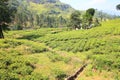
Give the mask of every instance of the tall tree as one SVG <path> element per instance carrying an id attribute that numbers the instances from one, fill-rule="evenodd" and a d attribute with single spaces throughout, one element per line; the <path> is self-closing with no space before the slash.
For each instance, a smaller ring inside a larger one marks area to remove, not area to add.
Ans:
<path id="1" fill-rule="evenodd" d="M 72 26 L 76 29 L 76 28 L 80 28 L 81 18 L 80 20 L 81 13 L 78 11 L 76 11 L 72 13 L 70 17 L 71 22 L 70 22 Z"/>
<path id="2" fill-rule="evenodd" d="M 7 27 L 11 21 L 12 12 L 14 12 L 14 10 L 11 10 L 14 8 L 10 8 L 9 4 L 9 0 L 0 0 L 0 38 L 4 38 L 3 31 L 3 30 L 7 28 Z"/>
<path id="3" fill-rule="evenodd" d="M 90 26 L 92 22 L 92 19 L 95 13 L 95 9 L 91 8 L 87 10 L 86 13 L 89 17 L 88 16 L 89 26 Z"/>
<path id="4" fill-rule="evenodd" d="M 8 29 L 8 26 L 10 22 L 11 22 L 14 17 L 13 17 L 15 12 L 17 11 L 17 4 L 12 4 L 13 0 L 0 0 L 0 38 L 4 38 L 3 31 L 4 30 Z M 18 0 L 15 0 L 13 1 L 17 3 Z"/>
<path id="5" fill-rule="evenodd" d="M 93 20 L 93 17 L 95 13 L 95 9 L 91 8 L 87 10 L 86 9 L 86 13 L 83 17 L 83 28 L 85 29 L 90 28 Z"/>
<path id="6" fill-rule="evenodd" d="M 117 10 L 120 10 L 120 5 L 119 3 L 116 7 Z"/>

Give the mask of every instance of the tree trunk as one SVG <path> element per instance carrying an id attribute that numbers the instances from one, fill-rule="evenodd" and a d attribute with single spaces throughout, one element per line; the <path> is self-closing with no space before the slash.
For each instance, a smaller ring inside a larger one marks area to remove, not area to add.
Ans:
<path id="1" fill-rule="evenodd" d="M 1 25 L 0 27 L 0 39 L 3 38 L 4 38 L 2 27 Z"/>

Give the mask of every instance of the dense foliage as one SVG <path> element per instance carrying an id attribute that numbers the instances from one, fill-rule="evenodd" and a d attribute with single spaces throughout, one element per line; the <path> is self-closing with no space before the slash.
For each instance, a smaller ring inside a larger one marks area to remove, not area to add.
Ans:
<path id="1" fill-rule="evenodd" d="M 33 1 L 31 2 L 31 0 L 27 0 L 28 1 L 20 0 L 19 2 L 18 0 L 14 1 L 13 0 L 10 0 L 10 3 L 9 4 L 14 7 L 17 7 L 17 13 L 15 14 L 15 17 L 13 21 L 11 24 L 12 27 L 9 27 L 14 30 L 21 30 L 21 29 L 36 29 L 36 28 L 41 28 L 41 27 L 66 27 L 67 26 L 67 20 L 68 20 L 68 17 L 66 17 L 65 15 L 68 15 L 69 16 L 70 13 L 74 10 L 74 9 L 71 8 L 70 6 L 59 2 L 59 1 L 55 1 L 55 3 L 52 3 L 52 2 L 49 3 L 49 7 L 47 6 L 48 3 L 47 3 L 48 1 L 44 1 L 42 0 L 42 1 L 37 1 L 38 3 L 36 3 L 36 1 Z M 41 3 L 43 1 L 44 3 Z M 34 2 L 35 2 L 35 3 Z M 39 2 L 40 2 L 40 3 Z M 39 3 L 39 4 L 38 4 Z"/>

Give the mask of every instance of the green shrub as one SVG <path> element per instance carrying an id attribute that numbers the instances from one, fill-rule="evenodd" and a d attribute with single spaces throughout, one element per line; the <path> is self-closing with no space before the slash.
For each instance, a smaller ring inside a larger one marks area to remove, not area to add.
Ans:
<path id="1" fill-rule="evenodd" d="M 48 53 L 47 55 L 52 62 L 55 62 L 62 61 L 66 63 L 68 63 L 72 60 L 71 59 L 70 57 L 66 57 L 61 55 L 57 53 Z"/>
<path id="2" fill-rule="evenodd" d="M 55 78 L 58 80 L 65 80 L 63 79 L 67 76 L 65 72 L 60 69 L 55 68 L 57 69 L 52 70 L 55 75 Z"/>
<path id="3" fill-rule="evenodd" d="M 28 77 L 27 80 L 49 80 L 49 77 L 41 74 L 42 73 L 37 73 L 33 72 L 31 75 L 31 76 Z"/>
<path id="4" fill-rule="evenodd" d="M 31 74 L 33 71 L 34 67 L 29 61 L 25 60 L 25 58 L 20 56 L 20 55 L 15 54 L 17 53 L 13 53 L 7 52 L 9 53 L 1 52 L 0 55 L 1 56 L 0 59 L 0 80 L 18 80 L 22 78 L 24 76 L 31 75 Z"/>

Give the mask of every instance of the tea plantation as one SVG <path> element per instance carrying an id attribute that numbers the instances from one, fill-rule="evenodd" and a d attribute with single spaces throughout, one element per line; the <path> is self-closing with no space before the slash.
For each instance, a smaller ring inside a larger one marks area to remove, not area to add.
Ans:
<path id="1" fill-rule="evenodd" d="M 5 33 L 5 39 L 1 39 L 0 42 L 0 80 L 63 80 L 68 77 L 74 74 L 83 64 L 88 63 L 88 65 L 83 71 L 77 78 L 76 80 L 120 80 L 120 19 L 115 19 L 117 20 L 113 20 L 107 21 L 102 23 L 102 25 L 91 29 L 85 30 L 70 30 L 66 28 L 62 29 L 63 28 L 46 28 L 35 30 L 28 30 L 14 31 L 10 31 Z"/>

